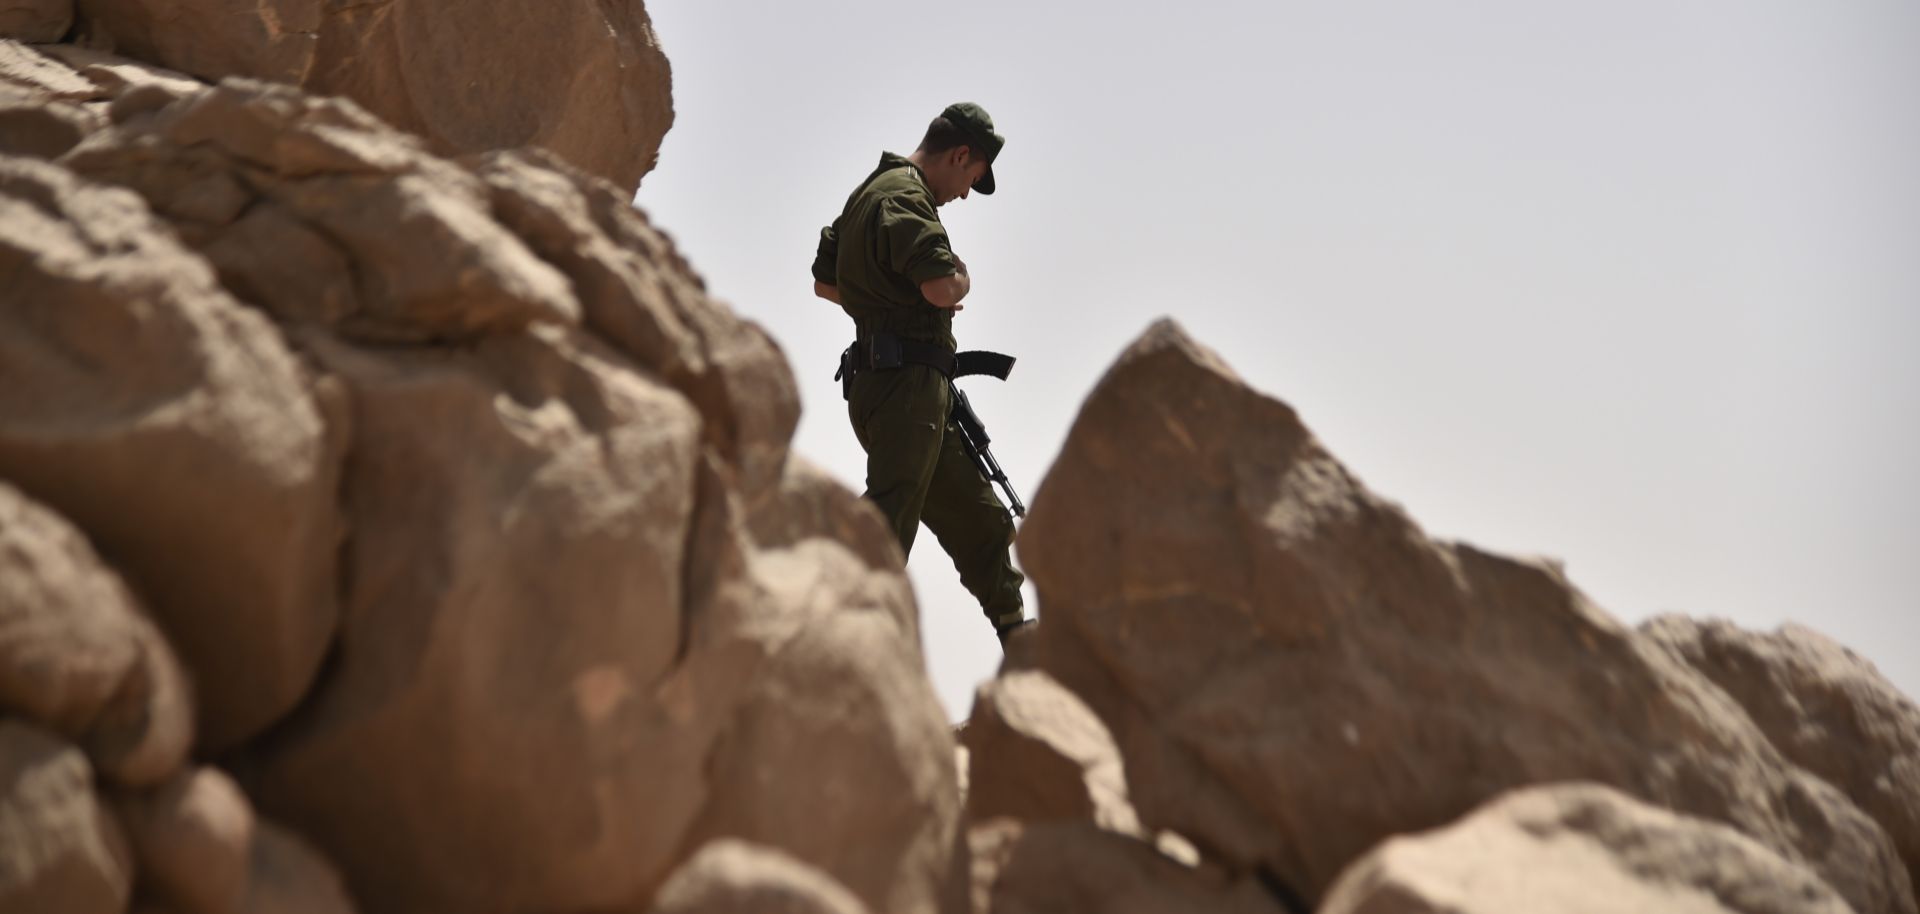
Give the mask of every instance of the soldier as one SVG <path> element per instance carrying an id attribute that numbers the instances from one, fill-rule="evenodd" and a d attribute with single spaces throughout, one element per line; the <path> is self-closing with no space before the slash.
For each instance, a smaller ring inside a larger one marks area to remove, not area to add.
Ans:
<path id="1" fill-rule="evenodd" d="M 904 551 L 909 552 L 923 520 L 953 560 L 963 584 L 979 602 L 1004 646 L 1011 631 L 1025 624 L 1020 589 L 1024 577 L 1010 563 L 1014 528 L 1007 508 L 966 455 L 950 417 L 955 348 L 952 320 L 971 288 L 966 264 L 953 253 L 936 208 L 975 191 L 990 195 L 996 190 L 992 164 L 1005 143 L 980 105 L 961 103 L 949 106 L 930 125 L 918 148 L 908 157 L 884 152 L 875 171 L 856 189 L 833 224 L 823 229 L 812 269 L 815 294 L 839 305 L 854 321 L 857 340 L 842 358 L 849 417 L 867 457 L 866 494 L 886 515 Z"/>

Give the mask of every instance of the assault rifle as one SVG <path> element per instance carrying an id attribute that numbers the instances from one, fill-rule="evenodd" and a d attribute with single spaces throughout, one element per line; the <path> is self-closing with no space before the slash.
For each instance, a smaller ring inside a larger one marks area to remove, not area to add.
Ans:
<path id="1" fill-rule="evenodd" d="M 1006 496 L 1015 517 L 1024 517 L 1025 507 L 989 448 L 991 440 L 983 423 L 974 411 L 965 393 L 950 380 L 949 385 L 952 399 L 951 416 L 960 434 L 960 439 L 964 450 L 984 479 L 1000 487 Z M 957 353 L 954 377 L 981 374 L 1005 380 L 1013 367 L 1014 358 L 997 353 L 978 351 Z"/>

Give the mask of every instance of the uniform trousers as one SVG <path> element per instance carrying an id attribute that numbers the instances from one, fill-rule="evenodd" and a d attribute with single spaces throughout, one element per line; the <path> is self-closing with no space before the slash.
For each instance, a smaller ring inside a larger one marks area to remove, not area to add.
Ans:
<path id="1" fill-rule="evenodd" d="M 967 455 L 950 418 L 951 394 L 948 379 L 929 366 L 909 364 L 893 369 L 861 371 L 853 378 L 848 395 L 849 414 L 856 436 L 868 455 L 865 497 L 871 499 L 888 519 L 905 553 L 910 553 L 920 523 L 924 522 L 953 561 L 963 585 L 978 600 L 990 621 L 1001 627 L 1021 617 L 1023 575 L 1012 566 L 1010 551 L 1015 531 L 1010 513 Z"/>

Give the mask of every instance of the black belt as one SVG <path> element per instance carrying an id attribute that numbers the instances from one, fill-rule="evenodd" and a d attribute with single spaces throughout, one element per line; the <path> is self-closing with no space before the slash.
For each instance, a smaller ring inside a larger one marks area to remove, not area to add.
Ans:
<path id="1" fill-rule="evenodd" d="M 875 333 L 865 340 L 856 341 L 843 352 L 835 379 L 849 385 L 854 374 L 865 371 L 897 369 L 910 363 L 930 367 L 949 379 L 974 375 L 990 375 L 1005 381 L 1013 366 L 1015 357 L 987 351 L 968 351 L 956 353 L 938 344 L 898 337 L 887 333 Z"/>

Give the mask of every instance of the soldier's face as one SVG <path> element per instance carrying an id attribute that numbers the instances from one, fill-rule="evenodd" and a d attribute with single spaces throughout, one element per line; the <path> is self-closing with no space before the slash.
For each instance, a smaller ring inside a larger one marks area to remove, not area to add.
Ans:
<path id="1" fill-rule="evenodd" d="M 973 185 L 983 177 L 990 164 L 985 159 L 973 157 L 968 147 L 962 146 L 949 151 L 942 159 L 944 174 L 931 183 L 935 184 L 936 205 L 941 206 L 956 199 L 967 199 Z"/>

